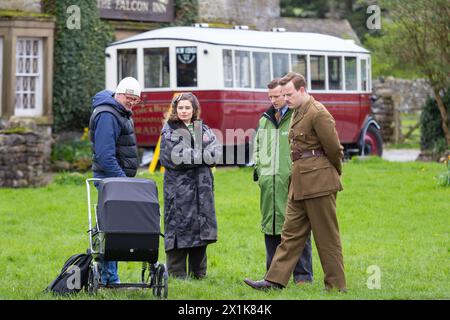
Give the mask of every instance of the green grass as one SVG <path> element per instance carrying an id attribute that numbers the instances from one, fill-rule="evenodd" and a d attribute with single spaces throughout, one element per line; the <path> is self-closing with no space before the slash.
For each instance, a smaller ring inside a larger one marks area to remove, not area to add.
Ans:
<path id="1" fill-rule="evenodd" d="M 203 281 L 169 279 L 169 299 L 337 299 L 450 299 L 449 262 L 450 188 L 438 187 L 435 177 L 445 169 L 442 165 L 431 163 L 391 163 L 376 159 L 345 162 L 343 179 L 344 191 L 339 194 L 337 204 L 348 289 L 348 294 L 328 293 L 324 291 L 323 274 L 315 247 L 313 253 L 314 283 L 300 288 L 291 283 L 283 291 L 261 292 L 253 290 L 243 283 L 243 278 L 261 279 L 265 272 L 265 255 L 263 235 L 260 231 L 259 192 L 257 185 L 252 182 L 252 169 L 218 169 L 215 174 L 215 189 L 219 234 L 218 242 L 208 247 L 208 277 Z M 52 184 L 47 187 L 34 189 L 0 189 L 0 299 L 61 299 L 41 292 L 57 275 L 65 260 L 72 254 L 84 252 L 88 246 L 86 193 L 84 186 L 76 183 L 76 179 L 57 179 L 62 184 Z M 154 299 L 150 291 L 101 291 L 95 298 L 83 293 L 69 299 Z M 140 274 L 140 264 L 120 262 L 119 271 L 122 282 L 138 282 Z M 367 286 L 367 267 L 377 265 L 381 270 L 381 290 L 370 290 Z M 162 174 L 151 176 L 157 182 L 162 205 Z M 164 263 L 165 257 L 162 240 L 159 261 Z"/>

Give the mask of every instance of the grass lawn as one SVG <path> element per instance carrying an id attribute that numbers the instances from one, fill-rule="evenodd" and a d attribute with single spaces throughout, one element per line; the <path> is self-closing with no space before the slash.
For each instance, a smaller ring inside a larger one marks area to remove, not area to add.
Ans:
<path id="1" fill-rule="evenodd" d="M 215 190 L 219 232 L 219 241 L 208 248 L 208 277 L 203 281 L 169 279 L 169 299 L 249 299 L 253 300 L 270 299 L 450 299 L 449 233 L 450 221 L 450 188 L 437 187 L 435 176 L 444 171 L 444 166 L 433 163 L 390 163 L 375 158 L 365 161 L 352 161 L 344 164 L 344 191 L 338 195 L 337 208 L 343 248 L 348 290 L 347 294 L 324 292 L 323 274 L 315 247 L 313 252 L 314 284 L 297 287 L 292 282 L 283 291 L 261 292 L 253 290 L 243 283 L 243 278 L 261 279 L 265 272 L 265 256 L 263 235 L 260 231 L 259 192 L 257 185 L 252 182 L 252 169 L 225 168 L 215 172 Z M 65 260 L 72 254 L 84 252 L 88 246 L 86 193 L 84 185 L 67 181 L 63 184 L 54 183 L 44 188 L 28 189 L 0 189 L 0 299 L 59 299 L 42 291 L 58 274 Z M 95 299 L 154 299 L 150 291 L 100 291 Z M 122 282 L 138 282 L 140 275 L 140 264 L 120 262 L 119 272 Z M 368 289 L 367 282 L 369 277 L 368 268 L 375 265 L 381 270 L 381 289 Z M 157 182 L 162 206 L 162 174 L 151 176 Z M 165 257 L 162 240 L 159 261 L 164 263 Z M 70 299 L 94 299 L 83 293 Z"/>

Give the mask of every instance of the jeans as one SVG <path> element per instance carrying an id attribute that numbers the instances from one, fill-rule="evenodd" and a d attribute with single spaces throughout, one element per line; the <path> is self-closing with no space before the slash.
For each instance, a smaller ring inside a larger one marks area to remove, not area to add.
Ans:
<path id="1" fill-rule="evenodd" d="M 118 262 L 116 261 L 105 261 L 99 263 L 99 267 L 101 276 L 101 280 L 102 284 L 106 285 L 107 284 L 115 284 L 120 283 L 120 278 L 119 280 L 117 269 L 118 271 Z"/>

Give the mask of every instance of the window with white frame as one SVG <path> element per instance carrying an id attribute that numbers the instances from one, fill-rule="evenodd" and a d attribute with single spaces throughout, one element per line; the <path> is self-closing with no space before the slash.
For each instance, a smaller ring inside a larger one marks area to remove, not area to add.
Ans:
<path id="1" fill-rule="evenodd" d="M 145 48 L 144 51 L 144 80 L 145 88 L 166 88 L 170 86 L 170 77 L 169 54 L 169 48 Z"/>
<path id="2" fill-rule="evenodd" d="M 361 91 L 367 91 L 368 89 L 368 85 L 367 66 L 367 60 L 365 59 L 361 59 L 360 62 L 360 69 L 361 79 Z"/>
<path id="3" fill-rule="evenodd" d="M 253 52 L 254 75 L 255 83 L 255 88 L 265 88 L 270 81 L 270 57 L 269 53 L 259 52 Z"/>
<path id="4" fill-rule="evenodd" d="M 236 87 L 245 88 L 251 88 L 251 75 L 250 52 L 246 51 L 241 51 L 235 50 L 235 70 L 236 82 L 235 80 Z"/>
<path id="5" fill-rule="evenodd" d="M 292 54 L 291 57 L 292 71 L 300 74 L 303 75 L 306 80 L 307 80 L 307 57 L 306 55 L 296 54 Z"/>
<path id="6" fill-rule="evenodd" d="M 177 87 L 197 87 L 198 83 L 197 74 L 198 74 L 197 67 L 197 47 L 176 47 L 176 57 L 177 79 Z"/>
<path id="7" fill-rule="evenodd" d="M 311 89 L 316 90 L 325 90 L 325 57 L 323 56 L 316 56 L 312 55 L 311 57 L 310 55 L 311 81 Z"/>
<path id="8" fill-rule="evenodd" d="M 328 86 L 329 90 L 342 90 L 343 88 L 342 73 L 342 58 L 340 57 L 328 56 Z"/>
<path id="9" fill-rule="evenodd" d="M 15 115 L 22 116 L 37 116 L 42 115 L 42 106 L 43 58 L 43 40 L 40 38 L 22 38 L 18 37 L 16 45 L 16 78 L 15 101 Z"/>
<path id="10" fill-rule="evenodd" d="M 357 90 L 357 58 L 355 57 L 345 57 L 345 89 L 350 91 L 354 91 Z"/>
<path id="11" fill-rule="evenodd" d="M 287 74 L 289 71 L 289 54 L 275 53 L 272 55 L 273 73 L 273 77 L 276 78 L 280 78 Z"/>
<path id="12" fill-rule="evenodd" d="M 118 84 L 124 77 L 132 77 L 137 78 L 137 49 L 121 49 L 117 51 L 117 66 L 118 74 L 117 72 L 118 78 L 117 77 Z"/>
<path id="13" fill-rule="evenodd" d="M 232 50 L 224 49 L 223 52 L 223 66 L 224 74 L 223 72 L 224 78 L 224 86 L 232 88 L 233 86 L 234 73 L 233 72 L 233 65 Z"/>

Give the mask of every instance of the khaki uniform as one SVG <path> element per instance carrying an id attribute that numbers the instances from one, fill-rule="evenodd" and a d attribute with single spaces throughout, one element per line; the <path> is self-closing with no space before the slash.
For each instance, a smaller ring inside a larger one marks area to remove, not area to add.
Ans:
<path id="1" fill-rule="evenodd" d="M 291 152 L 322 149 L 326 155 L 301 158 L 293 162 L 289 192 L 289 196 L 282 233 L 281 243 L 278 247 L 269 270 L 265 276 L 266 280 L 286 286 L 303 249 L 311 229 L 313 234 L 325 277 L 324 281 L 327 289 L 336 288 L 342 290 L 346 289 L 342 251 L 336 214 L 336 193 L 342 190 L 340 179 L 342 168 L 343 149 L 340 143 L 335 127 L 335 121 L 325 107 L 311 96 L 310 99 L 294 110 L 289 131 L 289 137 Z"/>

